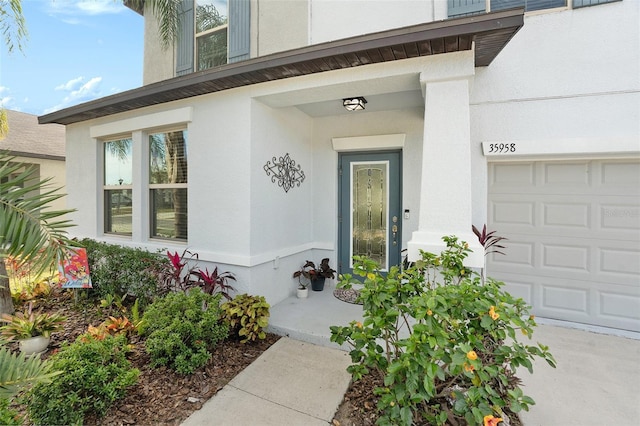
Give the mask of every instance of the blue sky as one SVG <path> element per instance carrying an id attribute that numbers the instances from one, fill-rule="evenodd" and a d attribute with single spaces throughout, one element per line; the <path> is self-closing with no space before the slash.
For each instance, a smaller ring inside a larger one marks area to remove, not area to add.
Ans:
<path id="1" fill-rule="evenodd" d="M 3 42 L 0 48 L 0 105 L 5 108 L 37 115 L 41 115 L 91 100 L 142 86 L 143 44 L 143 17 L 122 5 L 122 0 L 22 0 L 23 10 L 29 35 L 22 52 L 15 50 L 9 54 Z"/>

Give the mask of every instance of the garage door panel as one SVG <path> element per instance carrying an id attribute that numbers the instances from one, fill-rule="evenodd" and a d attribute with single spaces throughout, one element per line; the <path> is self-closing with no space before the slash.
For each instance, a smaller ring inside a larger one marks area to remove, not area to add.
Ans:
<path id="1" fill-rule="evenodd" d="M 516 272 L 523 273 L 523 268 L 527 268 L 525 272 L 535 267 L 535 244 L 530 242 L 514 240 L 510 240 L 503 244 L 507 248 L 499 250 L 505 255 L 497 253 L 492 253 L 487 256 L 487 266 L 488 270 L 499 270 L 508 271 L 512 268 L 516 268 Z"/>
<path id="2" fill-rule="evenodd" d="M 509 239 L 503 242 L 505 255 L 492 254 L 487 257 L 487 275 L 507 283 L 506 289 L 531 304 L 534 314 L 545 317 L 630 330 L 640 331 L 640 159 L 616 160 L 604 160 L 524 162 L 514 163 L 490 163 L 489 168 L 488 228 Z"/>
<path id="3" fill-rule="evenodd" d="M 640 321 L 640 298 L 632 295 L 615 293 L 612 293 L 608 291 L 599 292 L 600 302 L 600 315 L 616 318 L 630 318 Z"/>
<path id="4" fill-rule="evenodd" d="M 535 203 L 527 200 L 515 200 L 509 197 L 506 197 L 502 200 L 493 200 L 490 212 L 494 223 L 499 223 L 505 225 L 517 225 L 519 226 L 526 225 L 533 230 L 535 214 Z"/>
<path id="5" fill-rule="evenodd" d="M 591 221 L 591 203 L 576 203 L 555 202 L 551 203 L 542 203 L 543 209 L 543 226 L 549 226 L 562 227 L 579 228 L 585 231 L 589 229 Z"/>
<path id="6" fill-rule="evenodd" d="M 551 190 L 556 191 L 560 188 L 568 186 L 573 188 L 578 187 L 587 188 L 591 186 L 591 176 L 589 162 L 580 162 L 578 163 L 553 163 L 541 164 L 543 171 L 542 175 L 543 179 L 543 188 L 546 186 L 552 186 Z"/>
<path id="7" fill-rule="evenodd" d="M 497 163 L 492 166 L 493 172 L 489 181 L 489 185 L 497 189 L 506 189 L 534 187 L 536 180 L 536 170 L 533 163 Z"/>
<path id="8" fill-rule="evenodd" d="M 640 274 L 640 250 L 631 248 L 626 249 L 609 247 L 599 248 L 600 271 L 609 275 L 613 274 L 618 275 L 627 275 L 635 281 Z"/>
<path id="9" fill-rule="evenodd" d="M 560 269 L 569 272 L 580 272 L 589 273 L 592 269 L 590 251 L 589 245 L 580 245 L 566 244 L 550 243 L 548 244 L 542 244 L 542 267 L 547 268 Z"/>
<path id="10" fill-rule="evenodd" d="M 561 286 L 556 286 L 545 284 L 541 286 L 541 303 L 540 305 L 542 309 L 561 311 L 569 311 L 580 314 L 588 315 L 589 307 L 589 290 L 584 288 L 576 288 Z"/>
<path id="11" fill-rule="evenodd" d="M 600 178 L 601 176 L 600 182 L 601 186 L 611 191 L 616 190 L 620 190 L 624 191 L 624 188 L 634 188 L 636 193 L 640 187 L 640 164 L 636 161 L 628 161 L 624 162 L 616 161 L 604 161 L 596 163 L 596 167 L 598 167 Z"/>
<path id="12" fill-rule="evenodd" d="M 623 231 L 637 232 L 640 231 L 640 205 L 626 204 L 600 204 L 600 225 L 602 230 Z"/>

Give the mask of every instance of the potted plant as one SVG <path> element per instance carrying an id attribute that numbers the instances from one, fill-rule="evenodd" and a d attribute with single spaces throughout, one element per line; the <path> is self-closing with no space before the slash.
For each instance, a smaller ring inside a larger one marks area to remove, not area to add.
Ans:
<path id="1" fill-rule="evenodd" d="M 313 263 L 307 260 L 305 264 L 298 270 L 293 273 L 293 278 L 298 278 L 297 297 L 300 298 L 308 298 L 308 286 L 310 282 L 310 277 L 309 271 L 310 265 L 313 265 Z M 303 280 L 304 277 L 309 281 Z"/>
<path id="2" fill-rule="evenodd" d="M 324 258 L 317 268 L 314 262 L 307 260 L 301 269 L 292 274 L 294 278 L 298 278 L 300 284 L 299 288 L 306 288 L 308 284 L 302 281 L 302 277 L 306 278 L 311 284 L 313 291 L 323 291 L 325 280 L 327 278 L 335 278 L 336 271 L 329 266 L 329 258 Z"/>
<path id="3" fill-rule="evenodd" d="M 33 309 L 33 302 L 29 302 L 24 312 L 18 312 L 14 315 L 3 314 L 0 318 L 1 322 L 8 323 L 0 328 L 0 334 L 8 341 L 17 340 L 21 351 L 27 355 L 44 352 L 49 344 L 51 333 L 63 330 L 62 324 L 66 320 L 62 315 L 55 313 L 42 313 L 41 311 L 35 312 Z"/>

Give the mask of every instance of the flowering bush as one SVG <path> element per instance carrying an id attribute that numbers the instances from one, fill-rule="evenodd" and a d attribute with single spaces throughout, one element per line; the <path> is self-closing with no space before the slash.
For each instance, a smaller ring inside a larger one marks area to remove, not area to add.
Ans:
<path id="1" fill-rule="evenodd" d="M 380 424 L 433 424 L 442 425 L 446 423 L 489 424 L 504 416 L 505 409 L 515 412 L 526 410 L 535 402 L 523 393 L 514 372 L 522 366 L 532 372 L 532 359 L 540 356 L 555 368 L 555 361 L 545 345 L 529 346 L 519 341 L 520 336 L 531 340 L 535 321 L 528 313 L 529 308 L 522 299 L 516 299 L 501 289 L 503 283 L 488 279 L 483 286 L 480 278 L 462 264 L 469 251 L 467 244 L 452 236 L 443 238 L 448 247 L 439 256 L 422 252 L 422 258 L 403 271 L 393 266 L 386 275 L 381 274 L 372 260 L 362 257 L 354 257 L 354 273 L 365 278 L 360 297 L 364 310 L 364 323 L 354 322 L 345 327 L 331 326 L 331 340 L 339 344 L 347 343 L 354 348 L 349 352 L 353 363 L 348 369 L 356 381 L 367 374 L 374 374 L 383 379 L 384 386 L 376 388 Z M 354 281 L 352 275 L 343 275 L 338 286 L 349 288 Z"/>

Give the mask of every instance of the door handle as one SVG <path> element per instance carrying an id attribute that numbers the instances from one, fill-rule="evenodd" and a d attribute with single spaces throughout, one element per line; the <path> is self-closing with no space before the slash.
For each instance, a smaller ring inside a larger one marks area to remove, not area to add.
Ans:
<path id="1" fill-rule="evenodd" d="M 397 245 L 397 235 L 398 229 L 397 225 L 393 225 L 392 228 L 392 232 L 393 242 L 392 242 L 394 246 Z"/>

